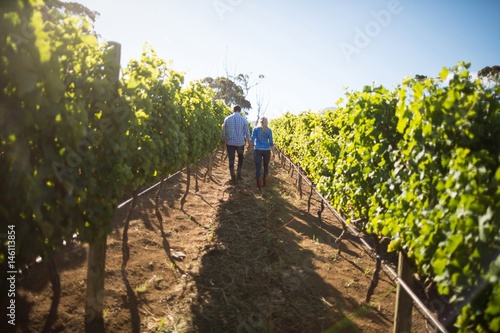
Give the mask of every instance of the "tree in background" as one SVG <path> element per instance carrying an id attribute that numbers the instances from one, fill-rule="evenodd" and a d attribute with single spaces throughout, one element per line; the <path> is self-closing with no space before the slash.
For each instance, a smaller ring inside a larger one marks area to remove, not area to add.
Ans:
<path id="1" fill-rule="evenodd" d="M 45 3 L 48 8 L 54 8 L 62 10 L 65 14 L 70 15 L 75 15 L 84 16 L 93 22 L 95 22 L 95 20 L 100 14 L 96 11 L 94 11 L 83 5 L 77 2 L 65 2 L 58 0 L 46 0 Z"/>
<path id="2" fill-rule="evenodd" d="M 230 77 L 232 76 L 227 76 L 232 78 L 243 90 L 244 95 L 245 99 L 250 89 L 258 85 L 261 82 L 257 82 L 253 83 L 250 80 L 250 76 L 247 74 L 241 74 L 241 73 L 236 76 Z M 259 80 L 261 80 L 265 77 L 261 73 L 258 77 Z"/>
<path id="3" fill-rule="evenodd" d="M 214 79 L 210 77 L 207 77 L 202 80 L 202 84 L 209 87 L 213 89 L 216 93 L 214 97 L 215 100 L 221 100 L 229 106 L 239 104 L 243 110 L 248 110 L 252 108 L 251 104 L 245 97 L 243 88 L 237 84 L 229 78 L 223 77 L 218 77 Z"/>
<path id="4" fill-rule="evenodd" d="M 500 71 L 500 66 L 496 65 L 491 67 L 489 66 L 487 66 L 482 69 L 479 71 L 478 72 L 478 77 L 483 78 L 483 77 L 491 79 L 498 79 Z"/>
<path id="5" fill-rule="evenodd" d="M 257 113 L 256 122 L 255 122 L 257 125 L 257 121 L 261 118 L 259 117 L 264 116 L 267 111 L 267 110 L 270 100 L 267 100 L 267 102 L 264 107 L 263 107 L 265 100 L 265 98 L 261 90 L 259 88 L 256 94 Z"/>
<path id="6" fill-rule="evenodd" d="M 249 74 L 239 74 L 236 76 L 230 75 L 227 73 L 226 77 L 219 77 L 215 78 L 209 77 L 204 78 L 201 83 L 213 89 L 216 93 L 214 100 L 221 100 L 228 105 L 240 105 L 247 116 L 248 114 L 248 110 L 252 109 L 251 102 L 247 100 L 247 97 L 249 90 L 259 84 L 260 82 L 251 83 Z M 262 74 L 258 76 L 259 80 L 265 78 Z"/>

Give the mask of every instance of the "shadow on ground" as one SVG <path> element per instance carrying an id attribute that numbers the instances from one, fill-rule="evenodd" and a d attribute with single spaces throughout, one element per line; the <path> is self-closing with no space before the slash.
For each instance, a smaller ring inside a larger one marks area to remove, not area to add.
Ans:
<path id="1" fill-rule="evenodd" d="M 199 292 L 191 308 L 193 315 L 193 324 L 198 332 L 320 332 L 335 325 L 337 332 L 359 332 L 359 328 L 345 316 L 344 311 L 353 311 L 360 307 L 357 302 L 325 282 L 315 271 L 315 253 L 299 246 L 300 237 L 296 234 L 308 232 L 313 227 L 315 232 L 326 239 L 329 233 L 340 234 L 333 226 L 323 229 L 315 228 L 317 217 L 312 214 L 299 210 L 281 197 L 290 187 L 280 178 L 272 178 L 272 184 L 261 192 L 254 190 L 252 173 L 253 167 L 247 155 L 244 170 L 247 176 L 243 182 L 235 186 L 227 185 L 227 196 L 221 203 L 217 211 L 213 231 L 216 241 L 203 256 L 199 273 L 195 278 Z M 332 305 L 322 297 L 326 293 L 338 301 Z M 290 232 L 285 226 L 297 229 L 296 233 Z"/>

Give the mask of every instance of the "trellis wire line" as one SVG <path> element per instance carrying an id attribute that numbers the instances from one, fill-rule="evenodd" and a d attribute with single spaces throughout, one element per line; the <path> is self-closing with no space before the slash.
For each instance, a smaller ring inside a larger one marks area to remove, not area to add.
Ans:
<path id="1" fill-rule="evenodd" d="M 157 186 L 162 182 L 160 181 L 155 184 L 138 194 L 137 197 L 138 197 L 148 192 Z M 130 198 L 128 199 L 117 206 L 117 210 L 121 208 L 133 200 L 133 198 Z M 167 178 L 163 179 L 163 181 L 166 181 L 170 179 L 178 174 L 184 170 L 185 168 L 182 169 L 173 174 L 168 176 Z M 216 148 L 212 153 L 213 154 L 220 148 Z"/>
<path id="2" fill-rule="evenodd" d="M 395 279 L 418 305 L 432 323 L 443 333 L 448 333 L 447 329 L 436 319 L 425 305 L 411 289 L 397 274 L 376 252 L 359 234 L 356 230 L 354 230 L 350 224 L 348 225 L 340 213 L 332 207 L 329 203 L 310 181 L 301 171 L 296 164 L 291 161 L 282 151 L 275 147 L 276 150 L 291 164 L 296 168 L 298 175 L 304 179 L 314 190 L 315 192 L 326 205 L 329 209 L 349 230 L 354 236 L 358 238 L 369 251 L 378 259 L 379 259 L 385 268 Z"/>
<path id="3" fill-rule="evenodd" d="M 162 182 L 160 181 L 138 194 L 137 197 L 138 197 L 148 192 L 157 186 Z M 130 198 L 128 199 L 117 206 L 117 210 L 121 208 L 133 200 L 133 198 Z M 177 171 L 177 172 L 162 180 L 165 181 L 166 181 L 180 173 L 182 170 L 181 171 Z"/>

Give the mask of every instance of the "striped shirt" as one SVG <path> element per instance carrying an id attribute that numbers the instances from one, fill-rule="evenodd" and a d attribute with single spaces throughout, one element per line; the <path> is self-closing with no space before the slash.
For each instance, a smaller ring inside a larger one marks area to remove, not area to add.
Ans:
<path id="1" fill-rule="evenodd" d="M 223 137 L 226 141 L 226 145 L 239 146 L 243 146 L 245 143 L 245 138 L 249 139 L 250 135 L 248 123 L 247 119 L 238 112 L 234 112 L 233 114 L 225 118 L 223 128 Z"/>

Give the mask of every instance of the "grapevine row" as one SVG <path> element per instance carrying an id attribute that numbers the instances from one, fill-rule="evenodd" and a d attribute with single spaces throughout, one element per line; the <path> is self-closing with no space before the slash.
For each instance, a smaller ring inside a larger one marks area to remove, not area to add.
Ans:
<path id="1" fill-rule="evenodd" d="M 172 70 L 165 60 L 158 57 L 152 47 L 145 46 L 140 58 L 131 60 L 125 68 L 121 68 L 116 58 L 119 45 L 99 42 L 91 24 L 84 16 L 71 14 L 46 6 L 43 1 L 18 1 L 3 3 L 0 12 L 0 148 L 0 217 L 3 227 L 14 226 L 16 233 L 16 264 L 19 269 L 38 256 L 46 259 L 65 242 L 77 237 L 80 241 L 92 243 L 104 239 L 111 231 L 111 220 L 126 189 L 134 189 L 197 163 L 221 144 L 220 125 L 231 110 L 223 103 L 214 99 L 214 92 L 200 83 L 194 83 L 184 86 L 182 73 Z M 6 265 L 7 248 L 3 238 L 0 248 L 0 265 Z"/>
<path id="2" fill-rule="evenodd" d="M 493 83 L 471 78 L 468 63 L 460 63 L 452 68 L 444 68 L 437 79 L 431 78 L 423 80 L 407 79 L 392 91 L 380 86 L 366 87 L 361 91 L 347 92 L 345 98 L 339 101 L 336 109 L 320 114 L 306 112 L 298 115 L 286 114 L 272 122 L 276 145 L 288 156 L 299 165 L 333 206 L 345 216 L 347 221 L 358 219 L 365 221 L 364 229 L 378 237 L 391 237 L 390 250 L 403 250 L 413 259 L 421 275 L 433 279 L 439 293 L 448 297 L 457 310 L 457 317 L 453 324 L 462 332 L 487 332 L 500 330 L 500 223 L 500 122 L 500 87 L 497 81 Z"/>

